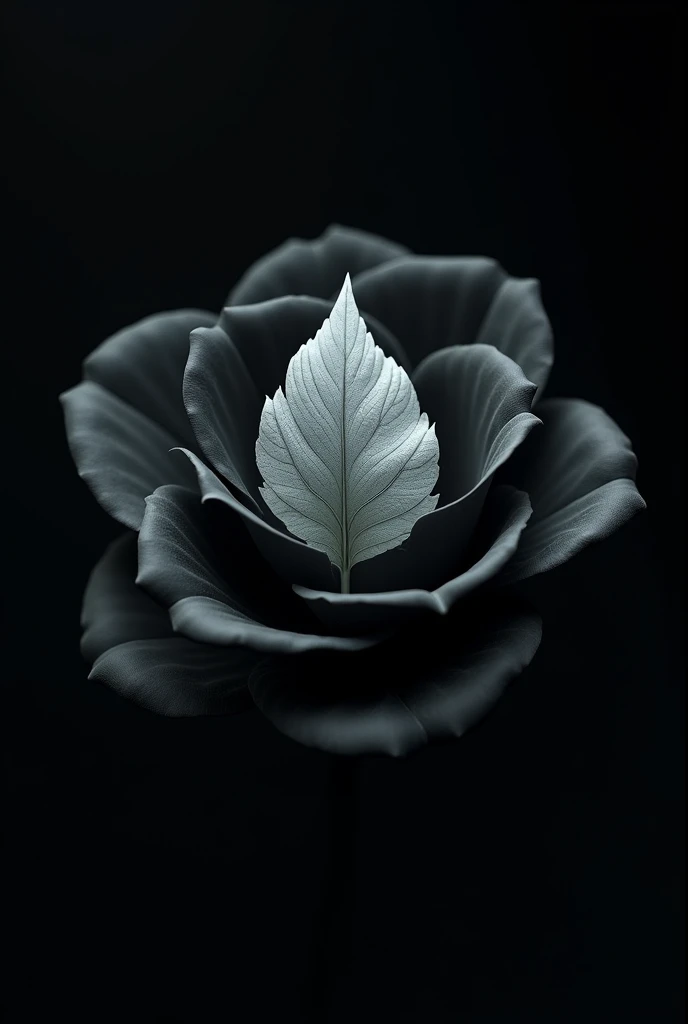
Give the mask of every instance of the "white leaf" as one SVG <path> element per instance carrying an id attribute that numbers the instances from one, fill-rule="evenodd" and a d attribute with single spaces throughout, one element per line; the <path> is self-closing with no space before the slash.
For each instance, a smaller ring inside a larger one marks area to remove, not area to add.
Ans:
<path id="1" fill-rule="evenodd" d="M 265 483 L 260 492 L 269 508 L 293 534 L 326 554 L 341 571 L 341 592 L 349 593 L 349 574 L 353 565 L 403 543 L 418 519 L 435 509 L 440 496 L 430 494 L 438 478 L 439 447 L 434 428 L 420 409 L 416 393 L 406 371 L 376 345 L 355 305 L 349 274 L 331 313 L 313 338 L 300 347 L 289 363 L 285 385 L 264 402 L 256 448 L 257 465 Z"/>

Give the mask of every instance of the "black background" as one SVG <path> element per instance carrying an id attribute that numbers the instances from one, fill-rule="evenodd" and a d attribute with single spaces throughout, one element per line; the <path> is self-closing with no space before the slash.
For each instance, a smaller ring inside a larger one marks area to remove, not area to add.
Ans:
<path id="1" fill-rule="evenodd" d="M 683 324 L 683 26 L 678 4 L 319 3 L 243 3 L 5 0 L 2 13 L 4 177 L 2 381 L 5 646 L 5 774 L 7 1024 L 54 1019 L 97 1022 L 333 1021 L 496 1024 L 679 1021 L 682 1002 L 682 592 L 684 512 L 682 482 Z M 494 255 L 513 274 L 540 278 L 558 349 L 548 393 L 584 397 L 605 407 L 634 441 L 646 511 L 611 539 L 524 588 L 545 613 L 544 639 L 534 662 L 485 721 L 460 741 L 398 761 L 370 757 L 353 764 L 353 793 L 340 763 L 285 739 L 256 712 L 230 719 L 159 719 L 87 680 L 78 649 L 80 599 L 89 570 L 118 528 L 92 500 L 68 457 L 57 394 L 80 379 L 80 360 L 108 334 L 145 314 L 185 305 L 217 309 L 246 265 L 291 234 L 312 237 L 333 221 L 376 231 L 426 253 Z"/>

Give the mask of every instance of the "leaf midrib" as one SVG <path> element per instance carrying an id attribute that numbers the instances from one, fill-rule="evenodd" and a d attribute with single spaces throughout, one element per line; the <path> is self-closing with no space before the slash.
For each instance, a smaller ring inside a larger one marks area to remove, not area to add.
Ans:
<path id="1" fill-rule="evenodd" d="M 341 574 L 348 573 L 350 568 L 348 564 L 349 556 L 348 539 L 349 541 L 347 468 L 346 447 L 346 389 L 348 346 L 347 333 L 349 296 L 348 292 L 345 296 L 344 317 L 344 344 L 343 361 L 340 440 L 341 448 L 341 459 L 340 463 L 342 486 L 341 490 L 342 498 L 341 518 L 342 540 L 342 557 Z"/>

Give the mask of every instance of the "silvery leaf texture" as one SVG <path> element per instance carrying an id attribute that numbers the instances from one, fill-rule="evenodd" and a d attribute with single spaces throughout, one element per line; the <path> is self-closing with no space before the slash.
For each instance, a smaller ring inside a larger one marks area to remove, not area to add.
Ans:
<path id="1" fill-rule="evenodd" d="M 438 478 L 439 445 L 426 413 L 420 412 L 417 395 L 405 370 L 376 346 L 359 313 L 348 274 L 331 313 L 313 338 L 303 344 L 289 362 L 284 390 L 280 386 L 273 399 L 266 397 L 256 449 L 257 464 L 265 482 L 260 490 L 268 506 L 287 526 L 291 532 L 326 554 L 341 573 L 342 591 L 347 592 L 351 567 L 399 545 L 408 537 L 416 521 L 435 509 L 440 496 L 430 494 Z"/>

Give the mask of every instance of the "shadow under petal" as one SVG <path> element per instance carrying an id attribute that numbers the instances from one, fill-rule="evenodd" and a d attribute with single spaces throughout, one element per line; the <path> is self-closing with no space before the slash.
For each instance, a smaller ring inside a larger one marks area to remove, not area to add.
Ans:
<path id="1" fill-rule="evenodd" d="M 296 585 L 293 590 L 303 598 L 330 631 L 359 633 L 367 629 L 399 628 L 426 611 L 445 616 L 455 603 L 491 579 L 513 556 L 532 510 L 527 494 L 507 486 L 499 486 L 489 494 L 479 528 L 470 545 L 465 570 L 432 591 L 415 588 L 385 592 L 344 594 L 311 590 Z"/>
<path id="2" fill-rule="evenodd" d="M 248 683 L 256 705 L 278 729 L 299 742 L 332 753 L 351 755 L 376 754 L 403 756 L 437 738 L 459 736 L 486 714 L 507 686 L 533 659 L 541 638 L 541 617 L 523 602 L 491 596 L 454 607 L 449 617 L 418 620 L 413 628 L 368 651 L 334 656 L 315 654 L 290 657 L 271 657 L 255 665 Z"/>

